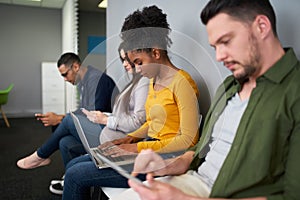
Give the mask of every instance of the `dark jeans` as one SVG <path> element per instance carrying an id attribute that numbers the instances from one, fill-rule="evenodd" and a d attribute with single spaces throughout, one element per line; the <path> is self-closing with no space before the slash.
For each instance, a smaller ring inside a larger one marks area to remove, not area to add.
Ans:
<path id="1" fill-rule="evenodd" d="M 127 179 L 122 176 L 114 170 L 110 168 L 98 169 L 88 155 L 86 155 L 75 158 L 68 163 L 66 170 L 64 182 L 63 199 L 68 200 L 70 199 L 75 200 L 79 200 L 90 199 L 90 190 L 92 186 L 103 187 L 128 188 Z M 132 165 L 121 166 L 128 171 L 132 171 Z M 137 177 L 142 180 L 145 180 L 145 175 L 141 175 Z"/>
<path id="2" fill-rule="evenodd" d="M 60 148 L 61 148 L 61 152 L 65 167 L 69 161 L 75 157 L 86 153 L 81 142 L 76 130 L 74 123 L 70 114 L 67 114 L 62 121 L 48 139 L 37 151 L 38 156 L 42 158 L 47 158 Z"/>

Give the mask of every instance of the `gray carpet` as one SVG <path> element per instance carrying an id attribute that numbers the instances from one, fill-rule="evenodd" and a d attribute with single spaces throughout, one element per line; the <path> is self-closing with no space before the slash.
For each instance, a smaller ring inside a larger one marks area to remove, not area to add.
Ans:
<path id="1" fill-rule="evenodd" d="M 8 119 L 11 125 L 11 129 L 6 127 L 3 119 L 0 119 L 0 174 L 0 199 L 7 200 L 13 199 L 16 200 L 51 200 L 61 199 L 61 196 L 53 194 L 48 190 L 50 181 L 54 178 L 58 178 L 62 176 L 64 172 L 64 166 L 59 151 L 58 151 L 50 157 L 52 161 L 50 165 L 30 170 L 25 170 L 19 169 L 16 165 L 17 160 L 34 152 L 51 134 L 51 127 L 45 127 L 38 121 L 33 118 L 17 118 L 13 119 Z"/>

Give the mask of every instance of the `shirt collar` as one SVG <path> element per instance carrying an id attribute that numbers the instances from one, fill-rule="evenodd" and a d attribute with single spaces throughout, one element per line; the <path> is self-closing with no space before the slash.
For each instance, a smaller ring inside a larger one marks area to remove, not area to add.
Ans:
<path id="1" fill-rule="evenodd" d="M 269 70 L 264 74 L 261 76 L 264 77 L 272 81 L 272 82 L 279 83 L 289 74 L 296 64 L 297 64 L 298 60 L 292 48 L 285 48 L 285 53 Z"/>

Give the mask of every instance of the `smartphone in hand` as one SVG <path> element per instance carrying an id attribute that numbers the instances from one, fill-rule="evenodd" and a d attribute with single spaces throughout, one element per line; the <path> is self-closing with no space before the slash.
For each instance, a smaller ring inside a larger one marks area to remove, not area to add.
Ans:
<path id="1" fill-rule="evenodd" d="M 44 114 L 40 113 L 36 113 L 35 116 L 36 119 L 39 120 L 40 120 L 45 117 Z"/>

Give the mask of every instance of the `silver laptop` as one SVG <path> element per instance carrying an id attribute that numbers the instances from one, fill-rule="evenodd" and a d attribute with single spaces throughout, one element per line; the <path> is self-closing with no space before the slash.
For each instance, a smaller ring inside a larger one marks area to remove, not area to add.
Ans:
<path id="1" fill-rule="evenodd" d="M 97 147 L 97 143 L 99 144 L 99 137 L 88 140 L 87 136 L 91 137 L 92 136 L 98 135 L 101 130 L 100 124 L 96 124 L 89 121 L 86 116 L 82 113 L 76 113 L 70 112 L 70 114 L 74 122 L 77 132 L 86 151 L 90 156 L 94 163 L 95 163 L 96 167 L 100 169 L 103 168 L 111 167 L 118 171 L 120 171 L 118 170 L 125 171 L 117 165 L 125 165 L 134 163 L 134 162 L 136 155 L 127 155 L 115 157 L 107 156 L 105 155 L 105 151 L 102 150 Z M 115 167 L 116 165 L 118 169 L 113 168 Z M 96 143 L 95 141 L 96 139 L 97 141 Z M 90 144 L 93 143 L 93 145 Z"/>

